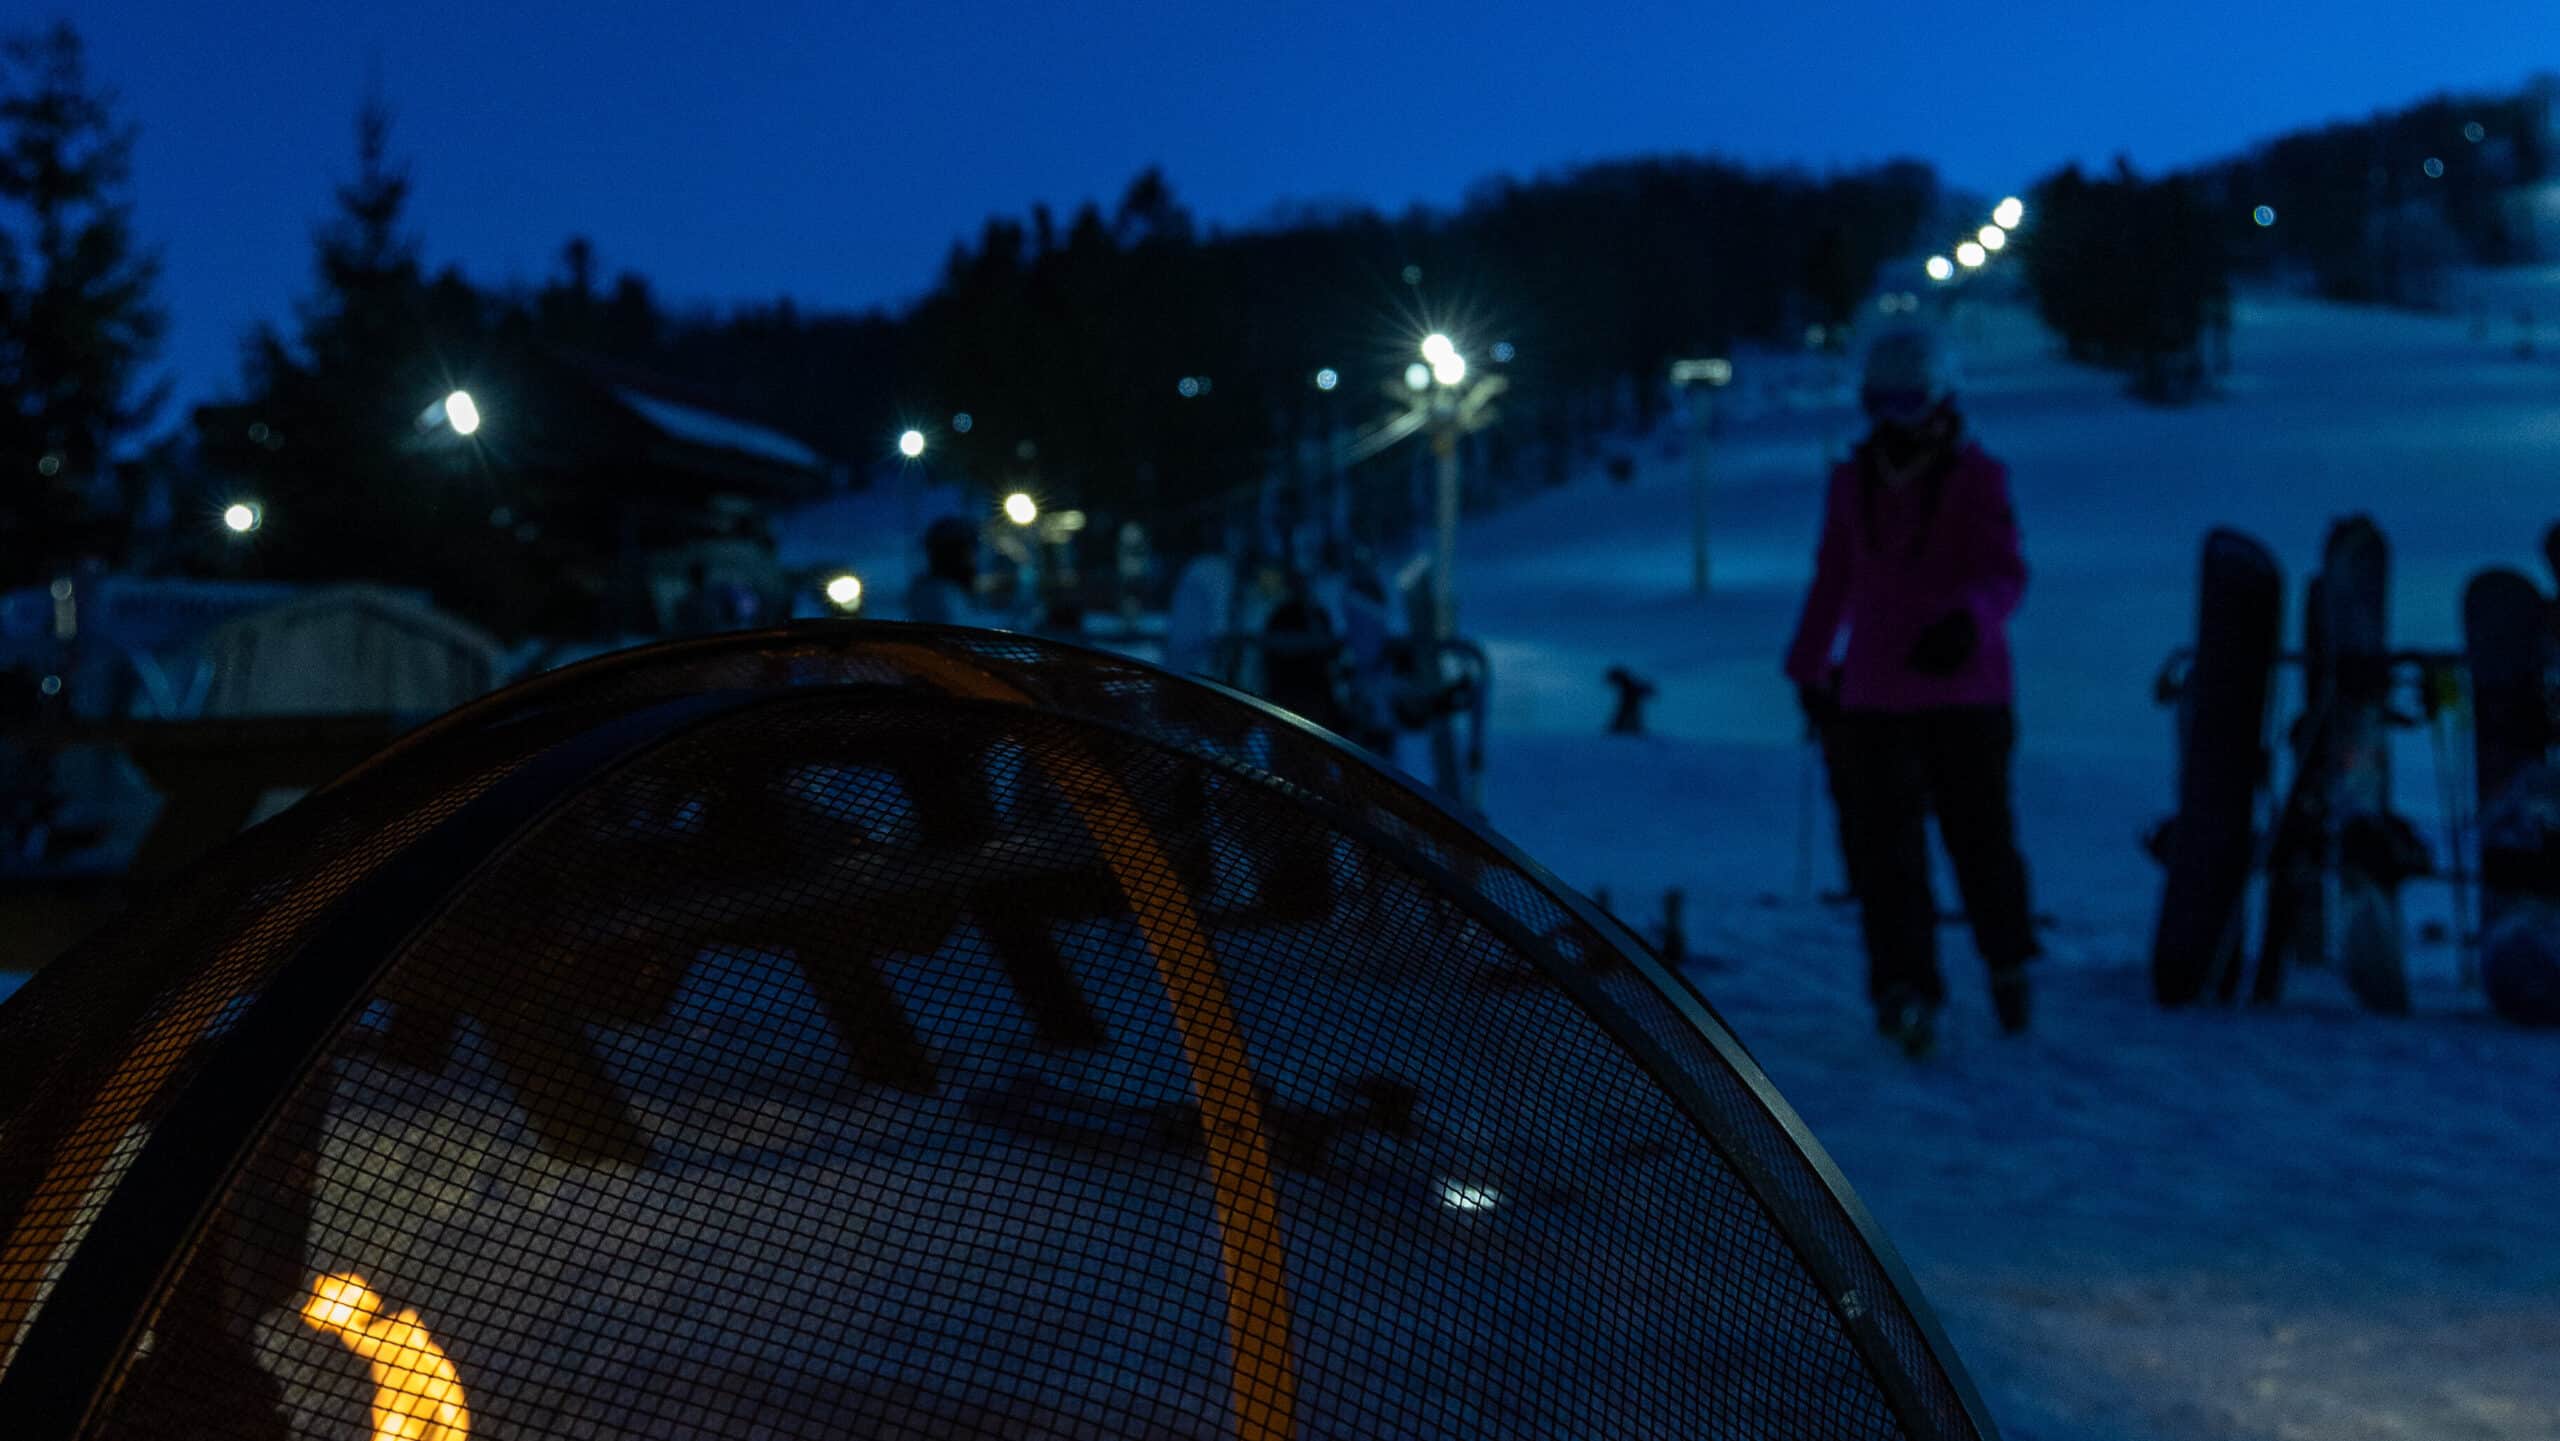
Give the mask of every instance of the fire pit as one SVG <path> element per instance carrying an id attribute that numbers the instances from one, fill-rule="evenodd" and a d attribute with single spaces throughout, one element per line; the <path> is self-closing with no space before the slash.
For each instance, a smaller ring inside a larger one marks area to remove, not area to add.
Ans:
<path id="1" fill-rule="evenodd" d="M 1241 697 L 1111 657 L 984 632 L 847 623 L 712 638 L 617 655 L 528 682 L 446 716 L 222 851 L 0 1006 L 0 1435 L 272 1438 L 1668 1436 L 1970 1437 L 1990 1429 L 1906 1278 L 1767 1081 L 1689 987 L 1532 863 L 1323 735 Z"/>

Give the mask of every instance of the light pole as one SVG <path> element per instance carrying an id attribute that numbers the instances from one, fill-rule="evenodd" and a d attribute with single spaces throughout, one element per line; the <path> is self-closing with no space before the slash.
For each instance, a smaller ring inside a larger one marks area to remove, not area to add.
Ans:
<path id="1" fill-rule="evenodd" d="M 1339 396 L 1340 372 L 1328 365 L 1316 371 L 1312 381 L 1321 398 L 1316 407 L 1321 438 L 1321 462 L 1318 482 L 1323 496 L 1323 523 L 1325 535 L 1335 544 L 1347 545 L 1351 532 L 1351 508 L 1347 483 L 1340 462 L 1342 443 Z"/>
<path id="2" fill-rule="evenodd" d="M 1459 504 L 1458 442 L 1462 436 L 1491 424 L 1497 416 L 1491 403 L 1508 388 L 1502 375 L 1474 375 L 1448 336 L 1435 332 L 1423 342 L 1423 358 L 1408 365 L 1401 383 L 1384 382 L 1382 392 L 1398 409 L 1337 453 L 1337 465 L 1355 465 L 1427 430 L 1435 458 L 1435 539 L 1426 677 L 1435 689 L 1447 685 L 1447 668 L 1455 637 L 1454 560 Z M 1474 805 L 1476 787 L 1460 764 L 1451 718 L 1442 713 L 1432 723 L 1434 784 L 1443 794 Z"/>
<path id="3" fill-rule="evenodd" d="M 1435 503 L 1435 556 L 1433 586 L 1434 639 L 1444 645 L 1455 638 L 1454 559 L 1460 500 L 1457 446 L 1466 429 L 1460 422 L 1461 397 L 1457 389 L 1466 380 L 1466 363 L 1447 335 L 1435 332 L 1424 339 L 1421 350 L 1432 388 L 1427 392 L 1436 472 Z"/>
<path id="4" fill-rule="evenodd" d="M 1710 579 L 1708 534 L 1709 450 L 1715 417 L 1714 392 L 1731 382 L 1732 362 L 1722 357 L 1675 361 L 1671 373 L 1672 382 L 1682 390 L 1686 418 L 1690 428 L 1690 456 L 1692 509 L 1692 593 L 1702 597 L 1709 593 Z"/>
<path id="5" fill-rule="evenodd" d="M 1454 578 L 1456 536 L 1460 510 L 1459 442 L 1464 436 L 1488 425 L 1495 416 L 1490 403 L 1508 386 L 1500 375 L 1482 376 L 1469 385 L 1469 365 L 1448 336 L 1434 332 L 1421 345 L 1431 387 L 1420 399 L 1426 409 L 1436 470 L 1436 538 L 1433 572 L 1433 627 L 1435 680 L 1442 680 L 1457 635 Z M 1435 722 L 1433 737 L 1435 781 L 1442 792 L 1472 805 L 1478 802 L 1475 780 L 1459 763 L 1454 727 L 1444 715 Z"/>

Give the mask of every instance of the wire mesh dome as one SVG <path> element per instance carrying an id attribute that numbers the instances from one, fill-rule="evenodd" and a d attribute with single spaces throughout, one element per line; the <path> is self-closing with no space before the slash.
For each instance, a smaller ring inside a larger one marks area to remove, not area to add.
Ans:
<path id="1" fill-rule="evenodd" d="M 660 646 L 550 674 L 451 713 L 242 839 L 0 1006 L 0 1435 L 272 1438 L 1621 1436 L 1968 1437 L 1991 1429 L 1918 1299 L 1825 1159 L 1698 995 L 1544 872 L 1327 737 L 1242 697 L 1109 656 L 983 632 L 843 622 Z"/>

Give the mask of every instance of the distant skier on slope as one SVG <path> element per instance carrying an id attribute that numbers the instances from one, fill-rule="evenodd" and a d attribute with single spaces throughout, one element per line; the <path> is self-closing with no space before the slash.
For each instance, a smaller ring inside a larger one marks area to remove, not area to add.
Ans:
<path id="1" fill-rule="evenodd" d="M 1861 399 L 1873 429 L 1829 479 L 1815 573 L 1784 667 L 1810 720 L 1823 731 L 1835 781 L 1880 1030 L 1915 1056 L 1928 1050 L 1945 992 L 1936 956 L 1936 904 L 1930 882 L 1924 819 L 1935 809 L 2005 1031 L 2019 1033 L 2028 1024 L 2027 964 L 2038 952 L 2011 804 L 2010 765 L 2015 737 L 2013 678 L 2004 626 L 2024 595 L 2026 571 L 2003 466 L 1967 437 L 1955 402 L 1953 361 L 1929 331 L 1912 326 L 1881 334 L 1867 355 Z M 1844 624 L 1849 636 L 1833 689 L 1833 649 Z"/>

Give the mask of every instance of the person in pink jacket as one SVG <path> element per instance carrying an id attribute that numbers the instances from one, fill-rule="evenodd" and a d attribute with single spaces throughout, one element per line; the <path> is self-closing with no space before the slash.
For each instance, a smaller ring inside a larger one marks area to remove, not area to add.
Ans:
<path id="1" fill-rule="evenodd" d="M 2027 573 L 2004 467 L 1967 436 L 1956 403 L 1952 360 L 1928 330 L 1910 326 L 1878 336 L 1867 356 L 1860 399 L 1873 429 L 1828 481 L 1814 577 L 1784 665 L 1831 767 L 1851 888 L 1857 899 L 1879 1029 L 1917 1056 L 1929 1047 L 1945 992 L 1936 956 L 1936 902 L 1930 882 L 1925 821 L 1935 812 L 2004 1030 L 2019 1033 L 2029 1020 L 2026 965 L 2038 952 L 2011 802 L 2010 764 L 2015 742 L 2014 685 L 2005 625 L 2024 597 Z"/>

